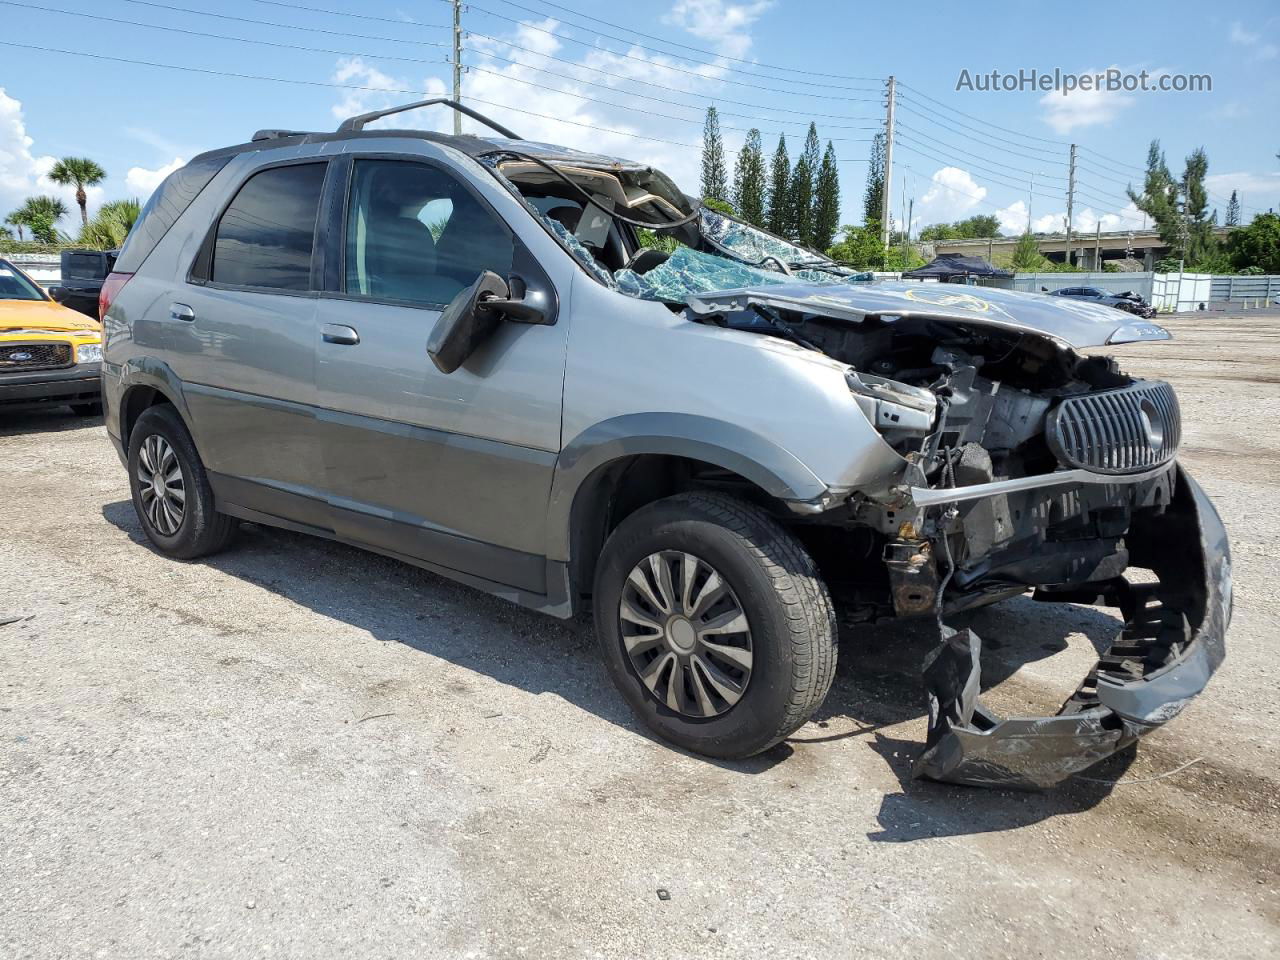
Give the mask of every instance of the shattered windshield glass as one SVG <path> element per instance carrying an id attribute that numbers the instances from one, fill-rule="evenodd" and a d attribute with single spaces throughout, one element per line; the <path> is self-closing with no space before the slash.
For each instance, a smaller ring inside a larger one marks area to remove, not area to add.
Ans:
<path id="1" fill-rule="evenodd" d="M 782 273 L 749 266 L 722 256 L 703 252 L 680 246 L 661 264 L 640 275 L 626 268 L 613 274 L 617 291 L 630 296 L 683 303 L 691 295 L 729 289 L 792 282 L 795 278 Z"/>
<path id="2" fill-rule="evenodd" d="M 814 253 L 753 228 L 748 225 L 703 207 L 701 211 L 701 231 L 703 236 L 750 261 L 758 262 L 770 258 L 775 258 L 789 266 L 796 263 L 810 263 L 818 259 Z M 821 257 L 821 262 L 831 263 Z"/>
<path id="3" fill-rule="evenodd" d="M 690 296 L 724 290 L 804 281 L 820 285 L 851 283 L 870 279 L 869 275 L 852 275 L 828 259 L 704 208 L 701 212 L 702 236 L 710 243 L 730 252 L 733 256 L 697 250 L 677 244 L 666 261 L 642 273 L 624 268 L 611 272 L 563 223 L 531 207 L 533 211 L 595 278 L 612 289 L 632 297 L 684 304 Z M 814 264 L 818 269 L 800 267 L 799 264 Z M 779 264 L 785 264 L 791 272 L 783 272 Z"/>

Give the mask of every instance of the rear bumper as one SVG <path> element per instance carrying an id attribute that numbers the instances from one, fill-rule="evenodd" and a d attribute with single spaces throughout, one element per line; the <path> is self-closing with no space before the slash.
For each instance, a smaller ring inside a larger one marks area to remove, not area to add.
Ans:
<path id="1" fill-rule="evenodd" d="M 979 704 L 980 640 L 969 630 L 956 632 L 931 655 L 924 668 L 930 700 L 930 726 L 925 752 L 916 760 L 916 776 L 971 785 L 1039 789 L 1049 787 L 1109 756 L 1176 716 L 1204 687 L 1225 656 L 1225 636 L 1232 612 L 1231 562 L 1226 531 L 1214 507 L 1197 483 L 1179 467 L 1174 498 L 1163 514 L 1135 527 L 1127 537 L 1134 565 L 1152 568 L 1160 582 L 1136 587 L 1120 579 L 1097 585 L 1089 593 L 1036 593 L 1039 600 L 1106 603 L 1120 607 L 1126 622 L 1123 631 L 1056 716 L 1000 719 Z"/>
<path id="2" fill-rule="evenodd" d="M 100 363 L 85 363 L 58 370 L 35 371 L 28 373 L 0 373 L 0 409 L 41 405 L 45 403 L 88 403 L 97 402 L 101 395 Z"/>

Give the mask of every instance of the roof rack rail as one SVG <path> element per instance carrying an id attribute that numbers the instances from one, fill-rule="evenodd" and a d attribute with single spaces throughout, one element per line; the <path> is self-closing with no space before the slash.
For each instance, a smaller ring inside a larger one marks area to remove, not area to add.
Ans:
<path id="1" fill-rule="evenodd" d="M 256 142 L 306 135 L 311 131 L 304 131 L 281 129 L 261 129 L 253 134 L 251 141 Z"/>
<path id="2" fill-rule="evenodd" d="M 367 123 L 391 115 L 427 106 L 444 105 L 485 125 L 507 138 L 520 139 L 517 134 L 499 123 L 468 107 L 450 98 L 433 98 L 393 107 L 352 117 L 342 122 L 337 132 L 341 133 L 362 131 Z"/>

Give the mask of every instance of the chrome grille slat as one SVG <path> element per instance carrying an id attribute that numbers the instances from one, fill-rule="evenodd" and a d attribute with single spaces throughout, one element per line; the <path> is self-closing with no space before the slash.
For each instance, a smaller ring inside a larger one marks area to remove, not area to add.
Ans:
<path id="1" fill-rule="evenodd" d="M 0 343 L 0 372 L 29 371 L 72 366 L 72 344 L 46 341 L 34 342 L 8 342 Z"/>
<path id="2" fill-rule="evenodd" d="M 1140 382 L 1128 387 L 1065 398 L 1050 413 L 1047 437 L 1054 454 L 1067 466 L 1101 473 L 1122 474 L 1146 470 L 1171 460 L 1176 454 L 1181 438 L 1180 414 L 1175 393 L 1169 385 L 1161 382 Z"/>

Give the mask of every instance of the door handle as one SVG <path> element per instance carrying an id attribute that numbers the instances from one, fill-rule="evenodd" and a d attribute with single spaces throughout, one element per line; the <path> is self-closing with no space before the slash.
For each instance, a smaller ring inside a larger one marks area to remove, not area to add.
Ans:
<path id="1" fill-rule="evenodd" d="M 170 311 L 170 319 L 177 320 L 188 322 L 193 322 L 195 318 L 194 310 L 188 305 L 176 302 L 171 304 Z"/>
<path id="2" fill-rule="evenodd" d="M 360 341 L 359 334 L 354 328 L 345 325 L 326 323 L 322 329 L 323 342 L 342 345 L 357 345 Z"/>

